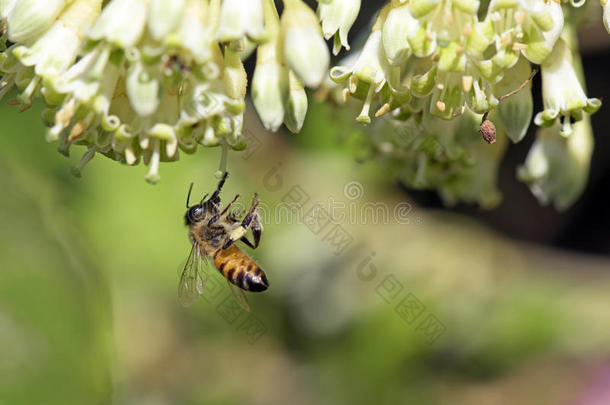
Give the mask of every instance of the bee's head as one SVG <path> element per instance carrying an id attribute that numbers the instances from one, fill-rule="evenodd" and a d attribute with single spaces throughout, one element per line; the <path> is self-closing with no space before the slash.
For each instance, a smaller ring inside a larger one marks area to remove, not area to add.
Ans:
<path id="1" fill-rule="evenodd" d="M 198 204 L 187 208 L 185 216 L 185 224 L 187 225 L 191 225 L 196 222 L 200 221 L 204 216 L 205 210 L 202 204 Z"/>
<path id="2" fill-rule="evenodd" d="M 185 225 L 189 226 L 199 221 L 204 217 L 205 211 L 205 204 L 203 201 L 205 198 L 198 204 L 189 207 L 189 203 L 191 192 L 193 187 L 193 183 L 191 183 L 187 197 L 186 206 L 187 210 L 185 214 Z"/>
<path id="3" fill-rule="evenodd" d="M 207 212 L 212 215 L 218 214 L 220 199 L 219 194 L 229 173 L 225 172 L 217 187 L 217 188 L 210 198 L 206 201 L 207 193 L 198 205 L 189 206 L 190 195 L 193 187 L 193 183 L 191 183 L 187 197 L 186 206 L 187 210 L 185 216 L 185 224 L 190 225 L 203 219 Z"/>

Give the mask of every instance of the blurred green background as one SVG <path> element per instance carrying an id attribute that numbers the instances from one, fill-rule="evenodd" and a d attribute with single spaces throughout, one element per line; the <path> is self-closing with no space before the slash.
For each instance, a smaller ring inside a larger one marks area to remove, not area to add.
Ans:
<path id="1" fill-rule="evenodd" d="M 316 234 L 318 225 L 294 218 L 267 216 L 261 246 L 255 251 L 246 249 L 266 271 L 272 286 L 265 293 L 249 296 L 251 314 L 234 310 L 227 287 L 216 273 L 209 276 L 209 291 L 192 306 L 184 309 L 177 301 L 178 274 L 190 249 L 183 217 L 188 183 L 195 182 L 194 196 L 213 190 L 220 150 L 208 149 L 161 167 L 162 181 L 154 187 L 144 182 L 145 166 L 126 167 L 98 156 L 86 167 L 80 180 L 68 174 L 80 157 L 78 147 L 67 160 L 56 152 L 57 145 L 44 142 L 40 104 L 21 114 L 7 106 L 0 107 L 0 327 L 0 404 L 345 404 L 610 404 L 610 363 L 609 258 L 577 254 L 505 238 L 473 219 L 448 211 L 422 208 L 373 164 L 357 165 L 358 134 L 331 108 L 313 104 L 303 133 L 297 136 L 265 133 L 252 113 L 245 120 L 251 149 L 229 155 L 230 178 L 223 192 L 225 202 L 239 192 L 246 204 L 256 190 L 267 207 L 274 209 L 296 186 L 309 197 L 303 212 L 330 199 L 360 214 L 368 207 L 403 208 L 401 221 L 344 220 L 339 223 L 350 242 L 340 253 L 327 234 L 333 224 Z"/>

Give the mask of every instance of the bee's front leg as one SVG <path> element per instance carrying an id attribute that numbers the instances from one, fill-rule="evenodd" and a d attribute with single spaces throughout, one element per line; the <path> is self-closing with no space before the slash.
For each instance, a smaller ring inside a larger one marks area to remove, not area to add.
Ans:
<path id="1" fill-rule="evenodd" d="M 223 210 L 223 211 L 218 214 L 214 215 L 208 222 L 208 226 L 210 226 L 214 224 L 220 217 L 226 214 L 231 207 L 237 200 L 239 198 L 239 194 L 237 194 L 234 198 Z"/>
<path id="2" fill-rule="evenodd" d="M 220 204 L 220 199 L 219 195 L 223 187 L 228 176 L 228 172 L 225 172 L 223 176 L 219 182 L 216 189 L 208 201 L 213 204 L 217 208 Z"/>

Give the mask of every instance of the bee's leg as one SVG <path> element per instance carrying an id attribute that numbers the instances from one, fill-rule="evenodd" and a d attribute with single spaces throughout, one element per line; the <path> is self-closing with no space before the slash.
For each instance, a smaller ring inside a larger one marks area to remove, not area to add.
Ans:
<path id="1" fill-rule="evenodd" d="M 256 249 L 259 245 L 263 230 L 262 224 L 260 222 L 258 215 L 252 222 L 250 229 L 251 228 L 254 239 L 254 242 L 250 242 L 245 236 L 239 240 L 252 249 Z"/>
<path id="2" fill-rule="evenodd" d="M 220 203 L 220 199 L 219 195 L 222 188 L 228 176 L 228 172 L 225 172 L 222 178 L 219 182 L 217 188 L 212 195 L 208 201 L 209 201 L 217 205 Z"/>
<path id="3" fill-rule="evenodd" d="M 208 226 L 210 226 L 216 222 L 219 218 L 225 214 L 236 201 L 239 197 L 241 195 L 237 194 L 234 198 L 223 210 L 220 214 L 218 214 L 214 215 L 210 220 L 209 219 Z"/>
<path id="4" fill-rule="evenodd" d="M 232 245 L 236 241 L 242 239 L 245 235 L 248 229 L 252 224 L 254 219 L 259 217 L 257 210 L 258 205 L 260 201 L 256 197 L 256 193 L 255 195 L 252 206 L 247 214 L 244 218 L 240 226 L 233 230 L 230 235 L 228 240 L 223 247 L 223 249 L 226 249 Z M 258 244 L 257 236 L 255 234 L 255 241 L 254 246 L 257 246 Z M 257 218 L 256 222 L 260 225 L 260 223 Z M 258 239 L 260 239 L 260 235 L 259 233 Z"/>
<path id="5" fill-rule="evenodd" d="M 254 244 L 253 248 L 255 249 L 258 247 L 263 232 L 263 228 L 262 224 L 260 220 L 260 214 L 256 210 L 254 218 L 252 222 L 251 228 L 254 239 Z"/>
<path id="6" fill-rule="evenodd" d="M 255 249 L 255 247 L 253 243 L 249 241 L 246 237 L 243 237 L 240 241 L 249 247 L 253 249 Z"/>

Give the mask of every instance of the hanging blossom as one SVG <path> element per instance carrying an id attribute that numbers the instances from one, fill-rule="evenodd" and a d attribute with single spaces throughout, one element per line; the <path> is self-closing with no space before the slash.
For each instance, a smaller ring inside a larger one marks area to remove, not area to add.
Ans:
<path id="1" fill-rule="evenodd" d="M 600 100 L 587 96 L 582 80 L 574 68 L 580 64 L 562 37 L 576 29 L 564 20 L 570 15 L 568 8 L 582 5 L 582 1 L 563 6 L 557 1 L 529 0 L 491 0 L 481 17 L 479 0 L 399 0 L 389 2 L 380 12 L 357 57 L 351 55 L 330 70 L 332 94 L 338 95 L 336 86 L 341 90 L 339 99 L 345 102 L 355 98 L 360 106 L 356 121 L 367 124 L 386 115 L 394 123 L 390 129 L 374 126 L 370 136 L 373 148 L 372 155 L 401 167 L 397 172 L 406 183 L 414 187 L 437 189 L 446 202 L 468 201 L 490 206 L 500 201 L 494 174 L 505 149 L 505 137 L 516 143 L 523 139 L 534 115 L 530 80 L 538 69 L 542 73 L 544 109 L 535 116 L 534 123 L 539 126 L 559 128 L 557 133 L 565 137 L 572 136 L 573 125 L 584 126 L 577 122 L 600 108 Z M 574 201 L 556 193 L 546 193 L 550 200 Z M 396 132 L 389 141 L 378 134 L 379 130 Z M 479 130 L 468 128 L 474 114 L 478 119 Z M 415 140 L 405 142 L 405 133 L 417 135 Z M 473 142 L 472 134 L 478 137 L 478 142 Z M 603 0 L 605 17 L 608 8 Z M 555 204 L 562 209 L 567 204 Z M 521 179 L 531 178 L 521 174 Z M 443 125 L 442 120 L 452 124 Z"/>
<path id="2" fill-rule="evenodd" d="M 553 144 L 564 145 L 564 156 L 574 156 L 570 139 L 590 126 L 588 116 L 600 108 L 600 100 L 588 96 L 580 69 L 572 8 L 584 4 L 584 0 L 561 4 L 559 0 L 491 0 L 482 7 L 479 0 L 390 0 L 379 12 L 366 40 L 328 73 L 330 62 L 327 40 L 333 42 L 333 53 L 350 49 L 349 32 L 360 10 L 361 0 L 319 0 L 317 13 L 300 0 L 284 0 L 281 16 L 271 0 L 0 0 L 0 98 L 14 89 L 9 103 L 26 110 L 36 98 L 42 98 L 46 106 L 43 115 L 49 141 L 59 141 L 59 151 L 67 155 L 75 144 L 87 149 L 73 173 L 78 175 L 85 164 L 98 153 L 133 166 L 141 161 L 150 166 L 146 179 L 154 184 L 159 178 L 159 162 L 178 160 L 180 153 L 194 153 L 199 146 L 222 148 L 221 170 L 225 171 L 227 149 L 244 149 L 243 122 L 248 81 L 242 60 L 255 53 L 257 62 L 250 83 L 250 96 L 264 127 L 274 132 L 284 125 L 292 132 L 301 131 L 308 108 L 307 88 L 314 89 L 325 83 L 319 94 L 330 91 L 342 101 L 358 100 L 357 121 L 369 125 L 376 118 L 389 117 L 392 123 L 383 129 L 418 135 L 407 143 L 403 137 L 371 135 L 376 154 L 390 162 L 403 162 L 402 178 L 411 186 L 437 189 L 449 204 L 462 200 L 490 206 L 499 201 L 500 192 L 495 188 L 495 172 L 509 138 L 513 143 L 523 139 L 534 116 L 531 80 L 534 72 L 541 71 L 544 107 L 533 120 L 542 129 L 520 176 L 543 202 L 573 201 L 564 190 L 545 186 L 555 180 L 556 168 L 544 173 L 532 162 L 553 161 L 546 146 L 549 133 L 565 138 L 564 144 L 552 137 Z M 601 0 L 604 24 L 610 28 L 610 7 L 606 0 Z M 588 160 L 586 152 L 579 156 L 581 166 Z"/>
<path id="3" fill-rule="evenodd" d="M 210 147 L 220 146 L 225 154 L 227 149 L 241 150 L 247 146 L 242 132 L 248 79 L 241 60 L 258 47 L 256 66 L 251 89 L 255 107 L 265 127 L 275 132 L 283 122 L 294 133 L 302 128 L 308 105 L 305 87 L 317 87 L 328 72 L 329 55 L 318 17 L 302 0 L 286 0 L 281 20 L 272 0 L 112 0 L 102 7 L 102 0 L 0 0 L 0 98 L 16 87 L 16 96 L 8 101 L 25 111 L 38 96 L 44 100 L 43 120 L 48 127 L 46 140 L 60 142 L 59 151 L 68 155 L 73 145 L 85 145 L 86 151 L 73 173 L 79 175 L 84 165 L 98 153 L 132 166 L 142 161 L 150 167 L 145 179 L 152 183 L 158 181 L 160 161 L 178 161 L 180 153 L 194 153 L 199 145 Z M 328 21 L 337 21 L 337 13 L 346 12 L 340 1 L 334 1 L 336 11 L 322 13 Z M 346 39 L 347 29 L 340 21 L 341 38 Z"/>

